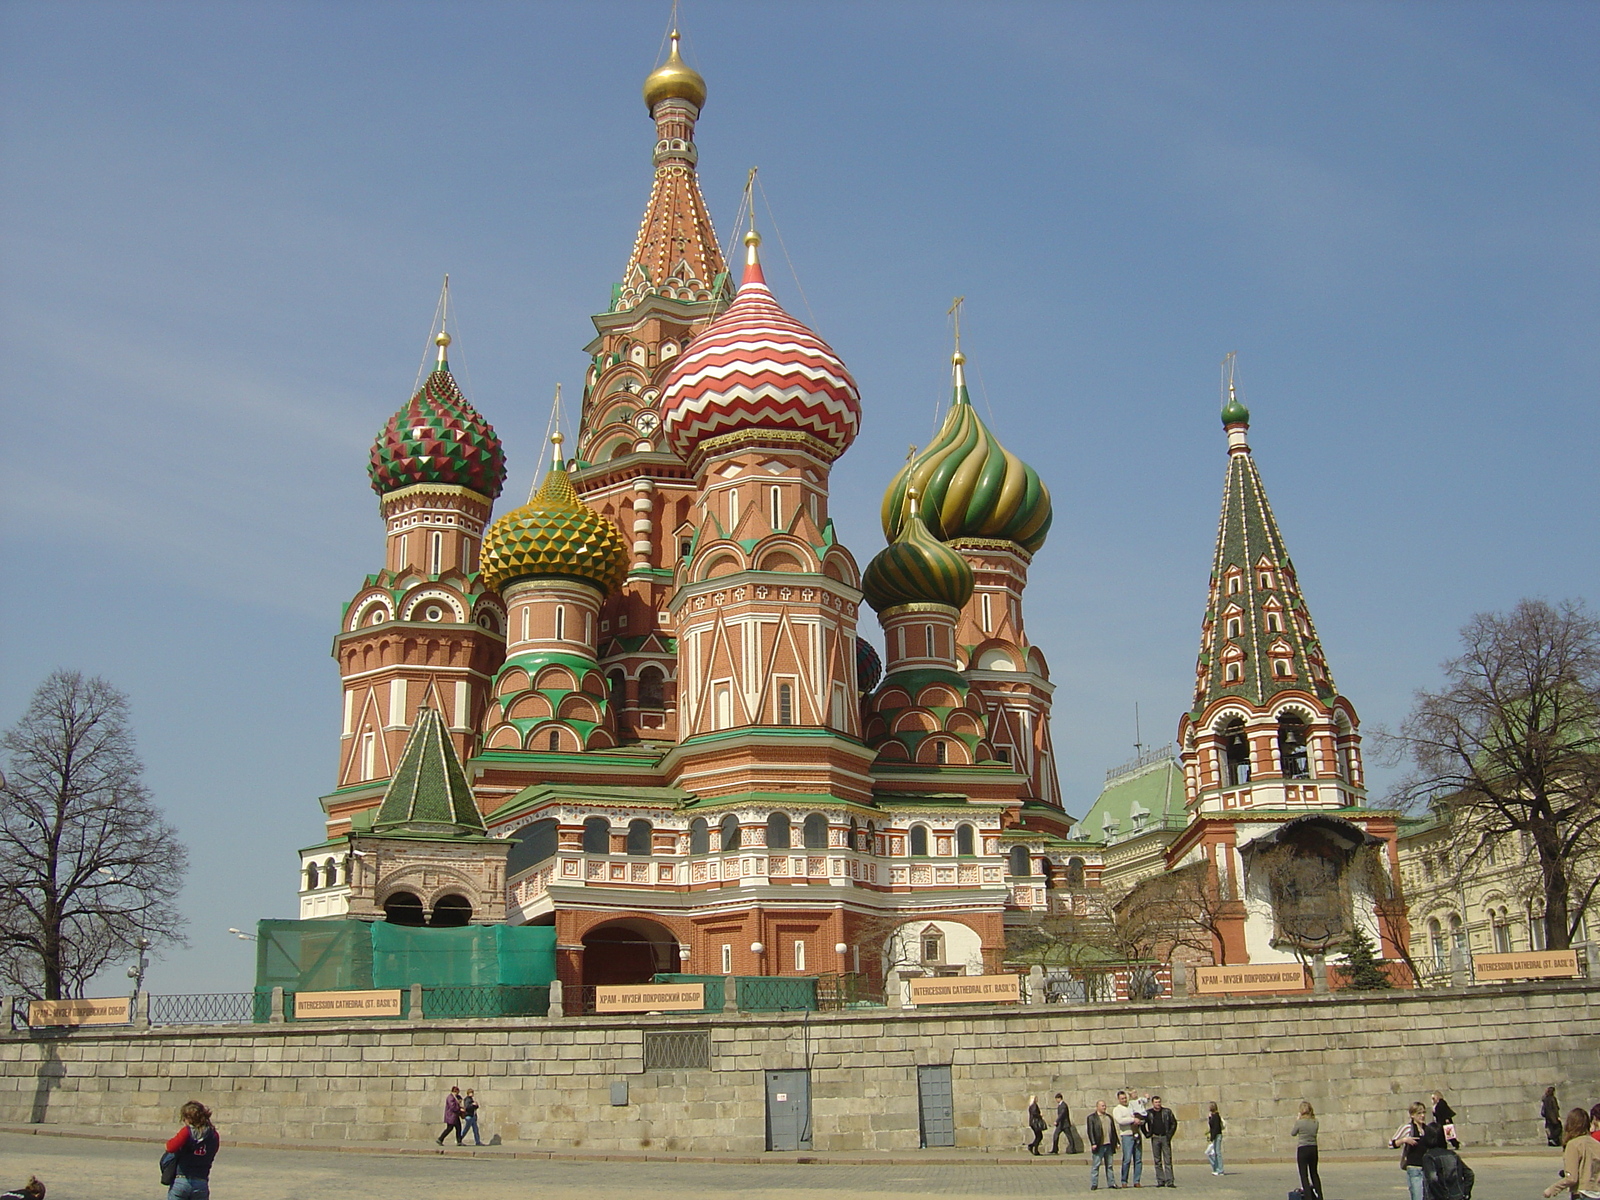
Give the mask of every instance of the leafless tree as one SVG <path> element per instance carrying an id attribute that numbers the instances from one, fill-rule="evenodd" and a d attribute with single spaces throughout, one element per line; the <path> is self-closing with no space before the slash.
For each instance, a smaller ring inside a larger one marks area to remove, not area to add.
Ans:
<path id="1" fill-rule="evenodd" d="M 1200 965 L 1225 964 L 1221 928 L 1232 903 L 1219 886 L 1213 865 L 1206 862 L 1198 862 L 1140 881 L 1114 905 L 1118 939 L 1130 958 L 1152 958 L 1163 961 L 1182 958 Z"/>
<path id="2" fill-rule="evenodd" d="M 1412 807 L 1431 807 L 1455 830 L 1462 848 L 1455 861 L 1463 873 L 1481 870 L 1496 846 L 1524 845 L 1536 863 L 1548 947 L 1567 949 L 1597 890 L 1594 864 L 1600 849 L 1600 622 L 1581 603 L 1523 600 L 1508 614 L 1478 614 L 1462 630 L 1464 653 L 1443 665 L 1447 683 L 1440 691 L 1419 691 L 1412 713 L 1387 743 L 1410 758 L 1415 767 L 1399 788 L 1400 801 Z"/>
<path id="3" fill-rule="evenodd" d="M 183 943 L 175 903 L 187 864 L 187 852 L 150 800 L 128 725 L 126 696 L 104 680 L 58 670 L 41 683 L 19 723 L 0 738 L 6 761 L 0 796 L 0 982 L 46 1000 L 80 995 L 87 982 L 119 953 L 134 949 L 141 936 L 155 945 Z"/>

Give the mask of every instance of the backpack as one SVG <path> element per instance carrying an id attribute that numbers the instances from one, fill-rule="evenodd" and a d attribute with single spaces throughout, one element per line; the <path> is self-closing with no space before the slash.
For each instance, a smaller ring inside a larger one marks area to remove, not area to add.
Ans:
<path id="1" fill-rule="evenodd" d="M 1431 1149 L 1424 1155 L 1422 1166 L 1428 1200 L 1471 1200 L 1475 1176 L 1455 1152 L 1447 1149 Z"/>

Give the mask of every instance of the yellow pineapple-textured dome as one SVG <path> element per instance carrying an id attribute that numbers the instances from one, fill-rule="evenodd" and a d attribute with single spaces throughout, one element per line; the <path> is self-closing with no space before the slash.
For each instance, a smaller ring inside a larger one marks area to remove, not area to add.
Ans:
<path id="1" fill-rule="evenodd" d="M 667 60 L 647 77 L 643 86 L 643 96 L 651 112 L 659 101 L 671 98 L 684 99 L 698 108 L 703 107 L 707 90 L 704 78 L 682 60 L 678 51 L 679 35 L 677 29 L 671 32 L 671 48 Z"/>
<path id="2" fill-rule="evenodd" d="M 558 457 L 529 503 L 499 518 L 489 527 L 483 542 L 481 572 L 485 585 L 497 591 L 519 579 L 534 577 L 572 578 L 592 585 L 605 596 L 618 590 L 627 574 L 629 551 L 615 524 L 581 502 Z M 561 434 L 551 438 L 559 450 Z"/>

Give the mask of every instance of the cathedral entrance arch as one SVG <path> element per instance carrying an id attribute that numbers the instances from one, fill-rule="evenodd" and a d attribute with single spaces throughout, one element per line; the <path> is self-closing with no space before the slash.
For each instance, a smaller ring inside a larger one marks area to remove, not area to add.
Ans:
<path id="1" fill-rule="evenodd" d="M 583 947 L 582 983 L 586 986 L 648 983 L 656 973 L 675 972 L 679 967 L 678 942 L 672 932 L 656 922 L 644 918 L 630 917 L 602 923 L 590 929 L 581 939 Z"/>

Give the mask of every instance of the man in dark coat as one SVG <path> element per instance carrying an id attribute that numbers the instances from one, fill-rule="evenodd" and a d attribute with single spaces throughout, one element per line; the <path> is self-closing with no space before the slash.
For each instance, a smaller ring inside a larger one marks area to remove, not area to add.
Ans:
<path id="1" fill-rule="evenodd" d="M 1091 1158 L 1091 1190 L 1098 1190 L 1100 1172 L 1103 1165 L 1107 1187 L 1113 1188 L 1117 1186 L 1113 1175 L 1112 1158 L 1118 1143 L 1118 1137 L 1113 1119 L 1107 1109 L 1106 1102 L 1101 1099 L 1087 1119 L 1086 1130 Z"/>
<path id="2" fill-rule="evenodd" d="M 1150 1141 L 1158 1187 L 1175 1187 L 1171 1145 L 1178 1123 L 1173 1111 L 1162 1106 L 1160 1095 L 1152 1095 L 1145 1119 L 1143 1132 Z"/>
<path id="3" fill-rule="evenodd" d="M 1070 1125 L 1070 1111 L 1061 1093 L 1055 1093 L 1055 1121 L 1053 1130 L 1051 1154 L 1059 1154 L 1060 1142 L 1064 1136 L 1067 1141 L 1067 1150 L 1069 1154 L 1078 1152 L 1074 1147 L 1075 1138 Z"/>

